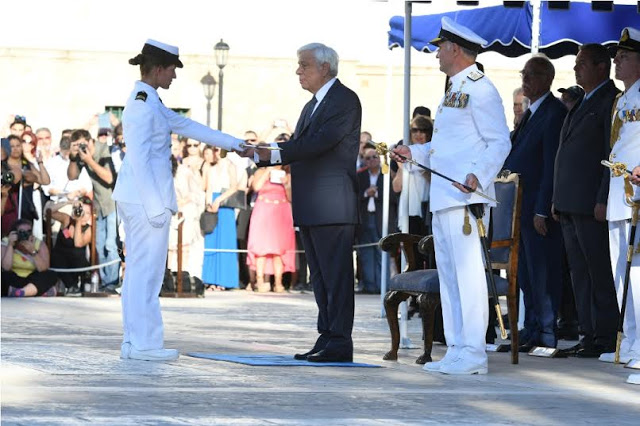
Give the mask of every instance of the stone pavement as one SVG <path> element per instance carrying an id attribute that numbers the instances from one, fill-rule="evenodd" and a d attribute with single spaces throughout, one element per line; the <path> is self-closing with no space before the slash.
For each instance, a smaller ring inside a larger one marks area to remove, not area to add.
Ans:
<path id="1" fill-rule="evenodd" d="M 258 367 L 187 357 L 185 352 L 206 352 L 222 354 L 291 354 L 309 349 L 315 339 L 315 302 L 312 294 L 247 294 L 243 291 L 209 293 L 205 299 L 162 299 L 166 346 L 180 349 L 182 356 L 172 364 L 119 360 L 121 331 L 119 298 L 55 298 L 1 299 L 2 425 L 86 424 L 105 425 L 229 425 L 407 425 L 430 424 L 589 424 L 638 425 L 640 417 L 640 386 L 624 384 L 632 370 L 592 360 L 539 358 L 523 355 L 519 365 L 510 365 L 508 353 L 490 353 L 489 375 L 457 377 L 425 373 L 414 361 L 421 350 L 401 350 L 399 363 L 380 360 L 390 344 L 386 320 L 380 317 L 379 296 L 357 295 L 354 336 L 356 361 L 378 364 L 385 368 L 283 367 Z M 409 320 L 409 334 L 415 344 L 420 346 L 420 319 Z M 436 360 L 444 354 L 443 346 L 433 346 Z"/>

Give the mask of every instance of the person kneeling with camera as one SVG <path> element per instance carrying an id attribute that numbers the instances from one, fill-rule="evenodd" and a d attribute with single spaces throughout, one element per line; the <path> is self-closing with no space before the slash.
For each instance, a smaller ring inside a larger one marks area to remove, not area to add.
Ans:
<path id="1" fill-rule="evenodd" d="M 51 206 L 52 218 L 60 222 L 61 226 L 52 250 L 51 263 L 54 268 L 81 268 L 89 266 L 89 262 L 87 258 L 87 246 L 91 243 L 92 233 L 91 225 L 92 217 L 92 200 L 84 196 L 74 202 L 71 216 L 58 210 L 67 203 L 61 203 Z M 90 272 L 58 272 L 58 276 L 65 286 L 65 296 L 80 296 L 82 292 L 79 282 L 80 275 L 90 277 Z"/>
<path id="2" fill-rule="evenodd" d="M 1 253 L 2 261 L 1 286 L 2 296 L 16 297 L 33 296 L 56 296 L 55 284 L 57 279 L 55 272 L 49 270 L 50 265 L 48 248 L 42 241 L 34 237 L 32 233 L 32 221 L 25 219 L 17 219 L 7 237 L 2 239 Z"/>

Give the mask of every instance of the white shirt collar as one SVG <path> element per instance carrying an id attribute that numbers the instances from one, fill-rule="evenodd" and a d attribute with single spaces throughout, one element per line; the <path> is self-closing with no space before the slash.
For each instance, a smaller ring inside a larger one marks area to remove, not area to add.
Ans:
<path id="1" fill-rule="evenodd" d="M 594 89 L 588 93 L 586 93 L 583 99 L 583 101 L 585 101 L 589 99 L 595 92 L 610 81 L 609 79 L 606 79 L 601 83 Z"/>
<path id="2" fill-rule="evenodd" d="M 337 79 L 336 77 L 333 77 L 318 90 L 315 95 L 314 95 L 317 101 L 317 102 L 312 113 L 316 110 L 330 89 Z"/>
<path id="3" fill-rule="evenodd" d="M 531 116 L 535 113 L 540 106 L 543 101 L 549 96 L 551 92 L 549 91 L 548 91 L 541 97 L 534 102 L 529 106 L 529 110 L 531 110 Z"/>

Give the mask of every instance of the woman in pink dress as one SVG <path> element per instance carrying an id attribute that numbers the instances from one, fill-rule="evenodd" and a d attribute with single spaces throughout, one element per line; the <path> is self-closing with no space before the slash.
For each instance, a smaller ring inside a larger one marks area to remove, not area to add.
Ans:
<path id="1" fill-rule="evenodd" d="M 270 283 L 264 281 L 264 274 L 274 274 L 274 292 L 284 292 L 282 277 L 284 272 L 295 272 L 295 236 L 290 199 L 291 195 L 290 174 L 279 166 L 258 169 L 253 178 L 252 188 L 257 195 L 250 222 L 248 241 L 248 250 L 247 263 L 251 269 L 256 271 L 256 291 L 261 292 L 267 292 L 271 290 Z"/>

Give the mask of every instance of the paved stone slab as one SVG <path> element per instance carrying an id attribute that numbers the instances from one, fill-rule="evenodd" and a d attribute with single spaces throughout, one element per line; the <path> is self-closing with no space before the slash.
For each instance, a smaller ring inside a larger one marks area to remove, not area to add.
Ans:
<path id="1" fill-rule="evenodd" d="M 361 295 L 356 298 L 355 361 L 380 365 L 384 368 L 257 367 L 181 356 L 175 363 L 156 363 L 118 359 L 121 334 L 120 299 L 56 298 L 2 299 L 2 425 L 86 424 L 107 425 L 313 425 L 524 424 L 596 424 L 637 425 L 640 414 L 640 387 L 623 383 L 631 370 L 594 360 L 521 357 L 520 365 L 511 365 L 509 353 L 490 353 L 490 375 L 458 377 L 426 373 L 414 361 L 421 350 L 401 350 L 398 363 L 380 360 L 390 345 L 386 320 L 380 317 L 380 297 Z M 209 293 L 205 299 L 162 299 L 166 344 L 183 352 L 290 355 L 307 349 L 314 343 L 316 310 L 313 295 L 259 295 L 238 291 Z M 409 320 L 409 332 L 414 344 L 420 347 L 420 319 Z M 433 346 L 436 360 L 445 353 L 442 345 Z"/>

